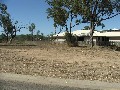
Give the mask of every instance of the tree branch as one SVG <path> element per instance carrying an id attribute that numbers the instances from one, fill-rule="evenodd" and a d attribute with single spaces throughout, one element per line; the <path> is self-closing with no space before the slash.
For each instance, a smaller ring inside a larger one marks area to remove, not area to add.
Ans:
<path id="1" fill-rule="evenodd" d="M 59 30 L 58 34 L 61 33 L 62 30 L 60 25 L 60 32 Z"/>
<path id="2" fill-rule="evenodd" d="M 100 21 L 106 20 L 114 17 L 120 14 L 120 12 L 110 17 L 104 18 L 106 19 L 101 19 Z"/>

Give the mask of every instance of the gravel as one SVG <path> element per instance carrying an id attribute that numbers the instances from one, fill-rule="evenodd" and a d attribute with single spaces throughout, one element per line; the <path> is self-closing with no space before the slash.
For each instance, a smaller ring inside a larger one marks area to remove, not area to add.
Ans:
<path id="1" fill-rule="evenodd" d="M 113 62 L 108 60 L 108 61 L 101 62 L 100 60 L 92 62 L 93 61 L 83 60 L 79 61 L 68 62 L 65 60 L 48 60 L 45 58 L 36 58 L 34 55 L 29 57 L 25 55 L 21 55 L 21 51 L 22 53 L 26 53 L 29 55 L 29 49 L 23 48 L 24 49 L 8 48 L 0 48 L 0 72 L 12 73 L 28 75 L 38 76 L 42 76 L 62 78 L 72 79 L 83 80 L 96 80 L 108 82 L 120 82 L 120 60 L 115 62 L 115 57 L 120 57 L 120 52 L 106 51 L 104 49 L 104 52 L 108 56 L 102 55 L 104 56 L 100 56 L 100 58 L 103 57 L 107 60 L 108 57 L 113 58 Z M 91 50 L 87 49 L 82 49 L 82 51 L 78 50 L 74 48 L 70 48 L 66 49 L 63 48 L 63 50 L 76 52 L 80 52 L 82 56 L 83 55 L 87 55 L 87 57 L 92 57 L 89 55 L 91 55 L 95 54 L 93 57 L 99 57 L 99 54 L 98 56 L 95 56 L 97 50 L 99 53 L 100 54 L 102 51 L 98 49 L 93 52 Z M 115 53 L 116 56 L 111 57 L 111 56 L 110 52 Z M 44 50 L 46 50 L 50 51 L 51 49 L 48 48 Z M 53 48 L 52 49 L 53 51 Z"/>

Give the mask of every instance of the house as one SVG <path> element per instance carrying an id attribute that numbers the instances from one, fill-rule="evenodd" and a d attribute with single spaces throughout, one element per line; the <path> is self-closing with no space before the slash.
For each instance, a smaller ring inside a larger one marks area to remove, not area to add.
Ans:
<path id="1" fill-rule="evenodd" d="M 87 35 L 85 34 L 89 34 L 89 30 L 77 30 L 72 32 L 73 35 L 78 37 L 78 41 L 84 41 L 83 37 L 86 38 L 87 38 Z M 65 38 L 64 37 L 66 32 L 62 32 L 62 33 L 54 35 L 52 36 L 55 38 L 55 42 L 64 42 L 65 40 Z M 85 39 L 85 41 L 86 41 L 86 40 Z"/>
<path id="2" fill-rule="evenodd" d="M 94 33 L 94 37 L 96 37 L 95 40 L 96 38 L 96 42 L 99 46 L 101 43 L 101 46 L 103 42 L 103 46 L 105 43 L 105 45 L 109 44 L 110 42 L 116 42 L 114 43 L 120 42 L 120 30 L 104 30 L 102 31 L 96 32 Z M 108 43 L 108 42 L 109 42 L 109 43 Z"/>
<path id="3" fill-rule="evenodd" d="M 112 42 L 120 42 L 120 29 L 114 29 L 110 30 L 106 30 L 98 31 L 94 31 L 93 38 L 94 44 L 99 45 L 109 45 L 111 41 Z M 75 30 L 77 31 L 73 31 L 72 34 L 76 36 L 77 36 L 78 40 L 77 38 L 78 42 L 89 42 L 90 38 L 90 30 Z M 64 42 L 65 40 L 64 35 L 65 37 L 65 32 L 62 32 L 62 33 L 54 35 L 52 36 L 56 38 L 55 41 L 56 42 Z"/>
<path id="4" fill-rule="evenodd" d="M 55 40 L 54 41 L 54 42 L 58 42 L 61 43 L 65 41 L 64 35 L 65 37 L 65 32 L 64 32 L 54 35 L 53 36 Z"/>

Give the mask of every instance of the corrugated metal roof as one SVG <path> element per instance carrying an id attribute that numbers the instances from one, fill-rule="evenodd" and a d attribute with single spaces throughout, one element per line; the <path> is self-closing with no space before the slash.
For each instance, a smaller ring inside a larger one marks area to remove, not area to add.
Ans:
<path id="1" fill-rule="evenodd" d="M 120 37 L 120 30 L 115 30 L 117 31 L 112 30 L 114 31 L 110 30 L 112 31 L 109 30 L 107 31 L 94 31 L 93 37 L 94 36 L 100 36 L 113 37 Z M 89 36 L 90 34 L 90 30 L 77 30 L 72 32 L 73 35 L 82 36 Z M 65 32 L 62 33 L 54 35 L 52 36 L 64 36 L 65 34 Z"/>
<path id="2" fill-rule="evenodd" d="M 60 33 L 52 36 L 65 36 L 65 32 Z"/>
<path id="3" fill-rule="evenodd" d="M 120 30 L 119 32 L 115 31 L 117 32 L 113 31 L 114 32 L 110 31 L 112 32 L 105 31 L 107 32 L 94 32 L 93 36 L 100 36 L 113 37 L 120 37 Z"/>

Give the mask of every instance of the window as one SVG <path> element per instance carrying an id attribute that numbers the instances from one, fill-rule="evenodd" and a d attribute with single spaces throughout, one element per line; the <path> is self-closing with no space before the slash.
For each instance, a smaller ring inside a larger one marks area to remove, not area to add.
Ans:
<path id="1" fill-rule="evenodd" d="M 78 37 L 78 41 L 84 41 L 84 37 Z"/>

